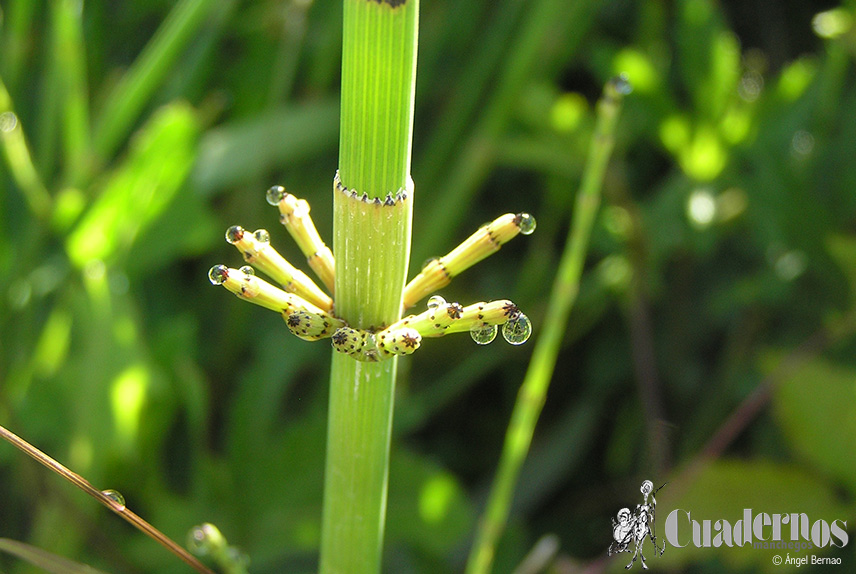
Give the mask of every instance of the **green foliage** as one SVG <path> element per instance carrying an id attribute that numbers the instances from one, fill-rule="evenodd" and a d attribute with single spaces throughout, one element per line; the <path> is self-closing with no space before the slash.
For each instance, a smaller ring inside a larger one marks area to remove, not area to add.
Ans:
<path id="1" fill-rule="evenodd" d="M 422 3 L 412 172 L 416 187 L 412 269 L 427 257 L 448 251 L 479 224 L 507 211 L 534 213 L 539 229 L 458 278 L 441 295 L 462 302 L 510 297 L 534 323 L 533 343 L 514 348 L 438 338 L 400 364 L 391 463 L 386 572 L 460 572 L 527 363 L 549 309 L 544 306 L 562 250 L 593 126 L 593 103 L 607 78 L 626 70 L 636 90 L 626 100 L 581 285 L 494 571 L 511 572 L 543 534 L 559 535 L 558 566 L 604 558 L 616 510 L 637 502 L 640 480 L 669 483 L 658 496 L 658 512 L 681 507 L 700 517 L 737 519 L 742 509 L 801 513 L 828 521 L 853 517 L 856 484 L 853 461 L 856 202 L 853 2 L 813 22 L 830 4 L 806 2 L 772 18 L 768 2 L 445 1 Z M 321 235 L 331 241 L 331 183 L 336 164 L 342 5 L 337 0 L 237 2 L 85 2 L 6 0 L 0 8 L 0 293 L 0 421 L 100 487 L 121 490 L 129 506 L 177 541 L 195 525 L 208 521 L 251 557 L 251 572 L 314 572 L 320 535 L 329 349 L 292 338 L 280 319 L 210 288 L 205 275 L 210 265 L 240 261 L 221 235 L 230 224 L 269 228 L 274 245 L 298 266 L 301 259 L 263 195 L 274 182 L 309 200 Z M 0 535 L 108 572 L 185 572 L 187 567 L 89 499 L 0 444 Z M 647 562 L 706 572 L 770 570 L 771 550 L 695 549 L 691 545 Z M 735 412 L 738 430 L 701 467 L 691 464 Z M 767 396 L 749 415 L 736 409 L 761 384 Z M 3 572 L 34 572 L 34 567 L 2 554 Z M 853 540 L 844 550 L 817 552 L 853 561 Z"/>
<path id="2" fill-rule="evenodd" d="M 849 454 L 856 445 L 856 418 L 852 417 L 856 375 L 852 368 L 817 360 L 793 371 L 781 384 L 776 394 L 775 413 L 798 460 L 803 460 L 822 474 L 846 486 L 851 490 L 856 486 L 856 462 Z"/>

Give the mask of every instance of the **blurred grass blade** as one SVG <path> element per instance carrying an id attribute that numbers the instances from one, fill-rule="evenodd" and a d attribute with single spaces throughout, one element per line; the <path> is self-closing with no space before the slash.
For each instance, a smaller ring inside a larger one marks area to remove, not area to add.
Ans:
<path id="1" fill-rule="evenodd" d="M 460 139 L 465 135 L 474 115 L 484 108 L 485 98 L 493 96 L 488 91 L 489 82 L 494 77 L 497 68 L 501 68 L 505 62 L 506 53 L 519 31 L 516 27 L 521 12 L 527 4 L 522 2 L 501 2 L 493 12 L 491 21 L 480 35 L 477 51 L 469 60 L 455 85 L 454 98 L 443 112 L 443 121 L 438 122 L 430 135 L 427 147 L 423 155 L 420 182 L 427 183 L 437 180 L 445 174 L 449 157 L 457 152 Z"/>
<path id="2" fill-rule="evenodd" d="M 0 63 L 0 72 L 5 78 L 10 88 L 14 94 L 21 78 L 21 71 L 25 68 L 26 58 L 31 52 L 34 39 L 33 28 L 36 10 L 39 4 L 32 0 L 11 0 L 7 5 L 8 7 L 0 14 L 6 21 L 0 21 L 3 25 L 3 41 L 0 47 L 3 57 Z"/>
<path id="3" fill-rule="evenodd" d="M 272 68 L 268 91 L 268 104 L 273 107 L 288 99 L 293 90 L 300 61 L 300 53 L 306 37 L 308 14 L 313 4 L 313 0 L 298 2 L 286 2 L 283 9 L 285 13 L 280 34 L 275 62 Z"/>
<path id="4" fill-rule="evenodd" d="M 25 197 L 29 208 L 38 218 L 43 219 L 47 217 L 51 209 L 51 199 L 47 190 L 35 168 L 19 118 L 12 110 L 13 104 L 1 77 L 0 80 L 0 139 L 9 169 L 13 179 Z"/>
<path id="5" fill-rule="evenodd" d="M 542 61 L 546 43 L 551 38 L 563 37 L 570 46 L 566 50 L 568 58 L 578 48 L 602 3 L 591 0 L 569 3 L 565 0 L 540 0 L 528 3 L 525 15 L 502 67 L 500 75 L 484 102 L 477 125 L 470 133 L 468 140 L 454 150 L 450 157 L 435 156 L 419 164 L 425 166 L 427 174 L 420 175 L 420 186 L 435 190 L 434 200 L 421 211 L 414 234 L 420 238 L 414 260 L 421 261 L 433 253 L 449 229 L 456 229 L 469 212 L 468 207 L 476 190 L 490 171 L 495 158 L 492 143 L 501 137 L 515 108 L 515 100 Z M 434 221 L 444 221 L 444 226 L 434 225 Z M 449 204 L 459 206 L 453 210 L 448 209 Z M 441 130 L 436 137 L 445 137 Z"/>
<path id="6" fill-rule="evenodd" d="M 19 541 L 4 538 L 0 538 L 0 551 L 4 552 L 17 557 L 32 565 L 42 569 L 52 574 L 104 574 L 103 572 L 89 566 L 72 561 L 44 550 Z"/>
<path id="7" fill-rule="evenodd" d="M 64 185 L 78 186 L 86 171 L 90 145 L 90 125 L 85 48 L 83 39 L 82 4 L 79 0 L 59 0 L 52 3 L 53 64 L 54 71 L 58 76 L 58 88 L 61 101 L 60 107 L 65 167 Z"/>
<path id="8" fill-rule="evenodd" d="M 199 126 L 193 109 L 186 104 L 176 103 L 161 109 L 143 128 L 133 142 L 128 157 L 108 178 L 103 191 L 67 239 L 67 251 L 72 261 L 80 268 L 92 260 L 105 260 L 127 250 L 134 242 L 139 232 L 156 220 L 172 200 L 186 178 L 195 159 L 196 142 L 199 132 Z"/>
<path id="9" fill-rule="evenodd" d="M 198 161 L 194 169 L 194 180 L 204 192 L 211 192 L 259 178 L 279 166 L 287 165 L 316 156 L 321 152 L 334 147 L 337 141 L 339 122 L 339 103 L 337 99 L 329 99 L 294 107 L 273 110 L 250 120 L 231 123 L 208 131 L 201 141 Z"/>
<path id="10" fill-rule="evenodd" d="M 94 137 L 94 147 L 98 158 L 103 161 L 109 158 L 131 130 L 135 121 L 163 81 L 182 51 L 198 32 L 211 11 L 218 3 L 214 0 L 182 0 L 172 11 L 138 58 L 117 85 L 108 99 L 104 109 L 96 123 Z"/>
<path id="11" fill-rule="evenodd" d="M 629 88 L 623 77 L 609 82 L 598 105 L 597 121 L 591 143 L 586 167 L 577 197 L 568 239 L 553 286 L 547 314 L 523 383 L 520 389 L 505 439 L 497 473 L 466 569 L 467 574 L 486 574 L 490 571 L 497 543 L 506 524 L 518 476 L 531 444 L 534 429 L 543 406 L 571 309 L 579 291 L 579 285 L 592 227 L 599 206 L 602 184 L 614 142 L 614 132 L 622 98 Z"/>

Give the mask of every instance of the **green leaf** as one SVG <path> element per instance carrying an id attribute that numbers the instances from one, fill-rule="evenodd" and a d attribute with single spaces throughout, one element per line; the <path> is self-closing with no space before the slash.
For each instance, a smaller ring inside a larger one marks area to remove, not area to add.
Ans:
<path id="1" fill-rule="evenodd" d="M 149 273 L 175 262 L 178 258 L 194 256 L 206 252 L 212 246 L 212 238 L 221 239 L 223 232 L 222 225 L 204 199 L 200 194 L 188 190 L 177 194 L 170 204 L 157 219 L 141 231 L 132 247 L 126 268 L 128 273 L 137 275 Z"/>
<path id="2" fill-rule="evenodd" d="M 852 493 L 856 493 L 856 394 L 856 372 L 853 368 L 817 359 L 795 370 L 777 387 L 774 397 L 775 415 L 793 448 L 804 459 L 849 487 Z"/>
<path id="3" fill-rule="evenodd" d="M 851 300 L 856 300 L 856 237 L 848 235 L 840 234 L 829 237 L 826 242 L 828 252 L 840 268 L 850 287 Z"/>
<path id="4" fill-rule="evenodd" d="M 186 104 L 174 103 L 159 110 L 140 132 L 133 143 L 128 157 L 107 179 L 103 191 L 68 238 L 66 246 L 70 258 L 79 268 L 93 260 L 109 260 L 125 252 L 134 242 L 140 232 L 156 220 L 169 205 L 187 177 L 195 158 L 195 146 L 199 128 L 194 110 Z"/>

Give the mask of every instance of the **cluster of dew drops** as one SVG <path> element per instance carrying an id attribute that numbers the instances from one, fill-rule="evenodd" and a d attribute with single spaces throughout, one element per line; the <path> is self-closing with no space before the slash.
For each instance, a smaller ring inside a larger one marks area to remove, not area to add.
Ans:
<path id="1" fill-rule="evenodd" d="M 501 330 L 503 338 L 511 345 L 521 345 L 529 339 L 532 333 L 532 327 L 531 322 L 525 314 L 517 310 L 507 322 L 502 325 Z M 490 344 L 496 338 L 499 327 L 495 325 L 474 326 L 469 332 L 473 340 L 480 345 Z M 521 235 L 530 235 L 536 230 L 536 219 L 530 213 L 520 213 L 518 224 Z M 429 298 L 428 303 L 429 308 L 445 304 L 447 302 L 440 296 L 436 295 Z M 486 222 L 485 226 L 490 224 Z"/>
<path id="2" fill-rule="evenodd" d="M 209 271 L 209 279 L 213 285 L 220 285 L 225 282 L 228 277 L 228 268 L 224 265 L 215 265 Z M 236 225 L 228 228 L 225 235 L 226 241 L 230 244 L 234 244 L 239 241 L 244 232 L 243 228 Z M 262 244 L 266 244 L 270 243 L 270 237 L 269 232 L 265 229 L 259 229 L 251 233 L 255 240 Z M 246 275 L 255 276 L 255 269 L 249 265 L 244 265 L 239 268 L 240 272 Z"/>
<path id="3" fill-rule="evenodd" d="M 532 333 L 532 327 L 531 322 L 527 316 L 518 310 L 506 323 L 502 325 L 502 336 L 509 344 L 516 345 L 520 345 L 526 342 L 530 337 Z M 474 341 L 479 344 L 486 344 L 491 342 L 496 336 L 496 326 L 493 326 L 491 330 L 485 327 L 475 330 L 471 330 L 471 335 Z M 527 236 L 532 234 L 536 228 L 536 220 L 530 213 L 520 213 L 518 225 L 521 234 Z M 485 343 L 481 341 L 481 335 L 483 331 L 487 339 Z"/>
<path id="4" fill-rule="evenodd" d="M 496 325 L 487 325 L 477 326 L 470 329 L 470 335 L 474 342 L 480 345 L 486 345 L 495 340 L 497 333 L 501 330 L 503 338 L 511 345 L 520 345 L 526 342 L 530 337 L 532 333 L 532 327 L 531 322 L 527 316 L 518 310 L 514 312 L 507 322 L 500 327 Z M 436 308 L 447 303 L 445 299 L 437 294 L 429 298 L 427 304 L 428 308 Z"/>

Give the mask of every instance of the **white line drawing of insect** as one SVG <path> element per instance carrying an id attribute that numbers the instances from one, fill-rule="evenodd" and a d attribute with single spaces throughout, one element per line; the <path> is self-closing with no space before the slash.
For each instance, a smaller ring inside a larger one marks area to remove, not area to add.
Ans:
<path id="1" fill-rule="evenodd" d="M 649 480 L 645 480 L 640 487 L 643 497 L 643 504 L 638 504 L 632 513 L 629 508 L 623 508 L 617 512 L 617 520 L 612 518 L 613 530 L 613 541 L 608 548 L 608 555 L 626 552 L 633 554 L 631 562 L 624 567 L 629 570 L 639 557 L 643 569 L 648 569 L 642 549 L 646 538 L 650 539 L 653 546 L 655 555 L 662 555 L 665 550 L 665 541 L 662 548 L 658 548 L 655 530 L 656 494 L 665 484 L 661 485 L 657 490 L 653 490 L 653 483 Z M 651 504 L 647 503 L 649 494 L 651 498 Z"/>

